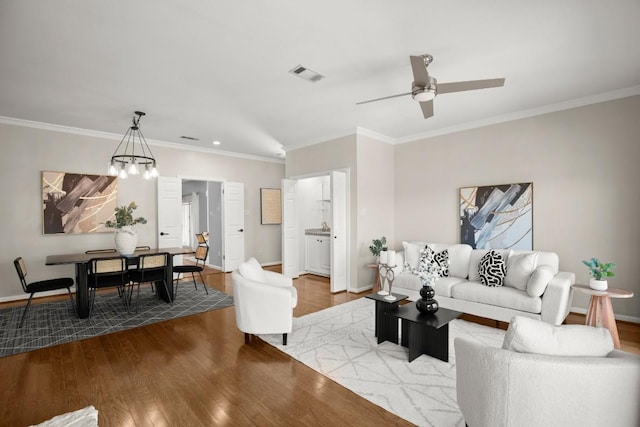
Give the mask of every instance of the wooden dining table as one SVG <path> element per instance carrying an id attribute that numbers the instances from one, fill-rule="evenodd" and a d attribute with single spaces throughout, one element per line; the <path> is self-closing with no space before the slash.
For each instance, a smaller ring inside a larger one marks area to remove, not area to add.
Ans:
<path id="1" fill-rule="evenodd" d="M 90 254 L 82 253 L 47 255 L 45 265 L 54 265 L 75 264 L 76 282 L 76 303 L 78 316 L 81 318 L 87 318 L 89 314 L 89 296 L 87 279 L 89 260 L 99 258 L 108 258 L 119 255 L 116 251 L 116 253 L 94 253 Z M 128 256 L 129 260 L 129 265 L 136 265 L 139 256 L 148 254 L 169 253 L 168 263 L 166 267 L 167 289 L 161 284 L 155 287 L 159 297 L 167 303 L 172 302 L 173 298 L 173 261 L 172 259 L 174 255 L 182 255 L 195 253 L 192 249 L 188 248 L 174 247 L 176 248 L 163 248 L 139 250 Z"/>

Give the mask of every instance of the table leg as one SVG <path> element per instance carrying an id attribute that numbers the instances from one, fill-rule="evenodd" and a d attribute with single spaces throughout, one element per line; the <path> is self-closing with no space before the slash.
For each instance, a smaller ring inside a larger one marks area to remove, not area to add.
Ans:
<path id="1" fill-rule="evenodd" d="M 165 279 L 167 286 L 167 290 L 165 290 L 163 282 L 157 282 L 154 284 L 158 297 L 164 301 L 168 303 L 173 302 L 173 273 L 172 266 L 173 256 L 169 255 L 165 272 Z"/>
<path id="2" fill-rule="evenodd" d="M 78 317 L 82 319 L 89 317 L 89 305 L 88 290 L 87 275 L 88 263 L 75 263 L 76 275 L 76 304 Z"/>
<path id="3" fill-rule="evenodd" d="M 592 295 L 590 301 L 585 324 L 591 326 L 607 328 L 610 332 L 614 343 L 615 348 L 620 349 L 621 347 L 616 323 L 610 297 L 606 296 L 600 296 Z"/>
<path id="4" fill-rule="evenodd" d="M 394 316 L 388 315 L 386 313 L 391 310 L 397 309 L 397 304 L 387 303 L 379 301 L 376 301 L 376 335 L 378 339 L 377 342 L 379 344 L 385 341 L 389 341 L 398 344 L 398 318 Z"/>
<path id="5" fill-rule="evenodd" d="M 448 343 L 449 339 L 448 328 L 448 324 L 444 325 L 438 329 L 434 328 L 414 322 L 410 322 L 409 329 L 408 343 L 409 355 L 409 362 L 411 362 L 421 355 L 424 354 L 431 356 L 443 361 L 448 362 L 448 354 L 449 350 Z"/>

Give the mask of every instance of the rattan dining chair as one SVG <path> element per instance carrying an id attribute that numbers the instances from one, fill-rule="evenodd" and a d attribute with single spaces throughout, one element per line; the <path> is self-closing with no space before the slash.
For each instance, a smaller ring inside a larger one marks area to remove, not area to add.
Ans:
<path id="1" fill-rule="evenodd" d="M 136 308 L 136 313 L 138 312 L 140 289 L 140 283 L 155 283 L 157 287 L 160 281 L 164 286 L 166 293 L 169 297 L 171 304 L 173 300 L 172 296 L 169 291 L 167 281 L 167 273 L 166 271 L 169 260 L 170 253 L 160 253 L 158 254 L 152 254 L 140 255 L 138 258 L 137 268 L 129 271 L 129 277 L 131 282 L 131 286 L 129 294 L 130 299 L 133 292 L 133 287 L 137 285 Z"/>
<path id="2" fill-rule="evenodd" d="M 89 291 L 89 317 L 91 317 L 95 301 L 97 290 L 103 288 L 114 287 L 118 289 L 118 293 L 127 309 L 129 308 L 129 302 L 124 291 L 129 282 L 129 274 L 127 268 L 127 257 L 116 256 L 115 257 L 99 258 L 94 258 L 89 261 L 87 283 Z"/>
<path id="3" fill-rule="evenodd" d="M 196 248 L 195 256 L 196 264 L 177 265 L 173 267 L 173 272 L 178 274 L 174 284 L 174 298 L 176 297 L 178 285 L 181 275 L 184 274 L 191 273 L 195 289 L 197 290 L 197 284 L 195 276 L 196 271 L 199 274 L 202 284 L 207 294 L 208 294 L 208 290 L 203 278 L 202 274 L 209 250 L 209 246 L 201 245 Z"/>
<path id="4" fill-rule="evenodd" d="M 71 294 L 70 287 L 74 285 L 74 280 L 71 278 L 59 278 L 43 280 L 30 283 L 27 283 L 26 279 L 27 275 L 27 269 L 24 261 L 22 257 L 19 257 L 14 260 L 14 265 L 18 274 L 24 292 L 30 294 L 29 298 L 22 315 L 18 328 L 22 327 L 28 310 L 31 304 L 34 294 L 41 292 L 65 289 L 67 289 L 70 301 L 75 314 L 75 303 Z"/>

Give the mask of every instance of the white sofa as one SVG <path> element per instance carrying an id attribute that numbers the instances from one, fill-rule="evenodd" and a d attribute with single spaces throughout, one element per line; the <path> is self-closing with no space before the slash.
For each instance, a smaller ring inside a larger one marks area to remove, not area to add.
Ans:
<path id="1" fill-rule="evenodd" d="M 557 325 L 561 324 L 569 312 L 572 295 L 571 285 L 575 282 L 575 273 L 559 271 L 559 257 L 555 252 L 498 250 L 509 265 L 509 256 L 515 256 L 513 260 L 526 254 L 535 254 L 535 264 L 532 273 L 519 280 L 524 282 L 519 288 L 511 286 L 489 287 L 481 284 L 477 265 L 488 250 L 473 249 L 467 244 L 449 244 L 409 241 L 403 243 L 403 250 L 396 253 L 392 292 L 408 295 L 410 300 L 414 301 L 420 298 L 419 291 L 423 285 L 418 276 L 404 267 L 407 262 L 416 267 L 420 257 L 419 250 L 428 244 L 437 254 L 447 249 L 449 256 L 449 277 L 443 277 L 436 281 L 434 288 L 439 306 L 450 309 L 487 318 L 508 322 L 515 316 L 520 315 Z"/>
<path id="2" fill-rule="evenodd" d="M 489 347 L 476 340 L 460 337 L 454 340 L 455 355 L 457 403 L 468 427 L 598 427 L 602 426 L 633 427 L 640 426 L 640 356 L 613 349 L 613 342 L 607 329 L 578 325 L 553 326 L 545 323 L 517 317 L 511 322 L 502 348 Z"/>

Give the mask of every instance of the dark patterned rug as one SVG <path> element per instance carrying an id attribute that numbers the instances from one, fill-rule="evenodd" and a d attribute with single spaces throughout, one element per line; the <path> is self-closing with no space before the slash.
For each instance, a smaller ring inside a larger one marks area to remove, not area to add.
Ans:
<path id="1" fill-rule="evenodd" d="M 23 328 L 17 328 L 25 306 L 8 308 L 0 310 L 0 357 L 6 356 L 128 329 L 221 308 L 233 306 L 233 297 L 210 287 L 208 296 L 200 284 L 197 290 L 189 283 L 183 283 L 180 288 L 173 306 L 157 298 L 149 286 L 141 287 L 138 312 L 135 314 L 135 291 L 131 309 L 128 313 L 122 299 L 117 292 L 97 295 L 91 318 L 87 319 L 77 318 L 68 299 L 59 302 L 32 304 L 27 313 Z"/>

